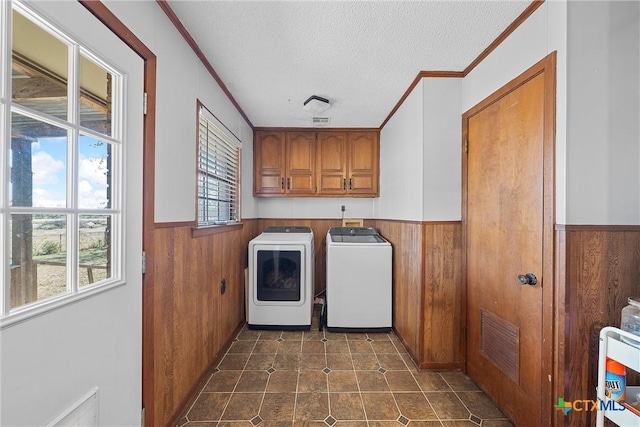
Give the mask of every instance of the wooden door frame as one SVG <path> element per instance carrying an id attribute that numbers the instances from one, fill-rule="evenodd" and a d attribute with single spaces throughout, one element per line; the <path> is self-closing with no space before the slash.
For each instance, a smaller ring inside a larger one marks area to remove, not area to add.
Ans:
<path id="1" fill-rule="evenodd" d="M 154 282 L 154 235 L 155 163 L 156 95 L 156 75 L 157 59 L 155 54 L 117 17 L 100 1 L 88 0 L 78 0 L 81 4 L 137 54 L 144 60 L 144 91 L 146 95 L 146 110 L 143 120 L 143 209 L 142 214 L 143 250 L 146 255 L 147 270 L 142 279 L 142 404 L 142 408 L 152 408 L 146 414 L 144 421 L 145 425 L 152 426 L 156 424 L 153 413 L 154 385 L 154 347 L 153 332 L 154 312 L 153 308 Z"/>
<path id="2" fill-rule="evenodd" d="M 460 337 L 461 359 L 461 369 L 466 373 L 467 365 L 467 249 L 468 149 L 468 123 L 470 118 L 540 74 L 544 72 L 545 84 L 543 122 L 543 246 L 542 264 L 543 268 L 542 283 L 542 341 L 541 345 L 542 361 L 541 383 L 542 387 L 541 410 L 543 425 L 550 425 L 553 418 L 554 362 L 554 346 L 556 329 L 555 320 L 555 270 L 554 257 L 555 191 L 555 141 L 556 99 L 556 52 L 552 52 L 544 58 L 473 107 L 462 115 L 462 287 L 461 328 L 463 332 Z"/>

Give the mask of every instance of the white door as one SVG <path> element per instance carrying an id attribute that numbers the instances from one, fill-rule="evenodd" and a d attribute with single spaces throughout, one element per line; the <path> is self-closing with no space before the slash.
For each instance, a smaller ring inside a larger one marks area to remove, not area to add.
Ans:
<path id="1" fill-rule="evenodd" d="M 141 269 L 142 233 L 143 61 L 77 1 L 43 1 L 24 3 L 124 76 L 124 118 L 119 167 L 125 172 L 121 180 L 111 180 L 112 191 L 123 191 L 117 208 L 123 213 L 111 226 L 122 238 L 122 251 L 110 252 L 109 262 L 112 274 L 122 279 L 96 292 L 77 292 L 72 303 L 43 303 L 34 317 L 27 314 L 20 321 L 3 323 L 1 334 L 1 376 L 0 425 L 23 426 L 45 425 L 71 409 L 97 387 L 95 425 L 124 426 L 141 425 L 142 273 Z M 1 2 L 5 19 L 11 12 L 11 2 Z M 11 66 L 9 57 L 9 65 L 2 68 L 3 79 Z M 2 28 L 6 42 L 8 33 Z M 5 316 L 12 317 L 6 308 Z M 2 175 L 3 186 L 7 174 Z"/>

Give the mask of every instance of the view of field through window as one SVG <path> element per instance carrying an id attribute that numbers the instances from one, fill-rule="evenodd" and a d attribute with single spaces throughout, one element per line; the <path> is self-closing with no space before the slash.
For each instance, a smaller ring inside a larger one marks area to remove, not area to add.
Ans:
<path id="1" fill-rule="evenodd" d="M 31 222 L 32 228 L 31 236 L 32 268 L 32 281 L 36 283 L 35 295 L 30 296 L 30 300 L 42 300 L 62 294 L 67 292 L 67 222 L 66 215 L 52 215 L 48 214 L 30 215 L 24 215 L 18 214 L 12 216 L 11 225 L 26 219 Z M 78 280 L 80 288 L 110 277 L 109 268 L 110 249 L 109 244 L 110 240 L 108 222 L 110 216 L 102 215 L 86 215 L 81 217 L 79 227 L 78 255 L 79 259 Z M 19 282 L 22 266 L 18 265 L 12 265 L 12 281 Z M 23 250 L 22 245 L 12 245 L 12 257 L 14 250 L 19 253 Z M 21 304 L 12 298 L 11 306 L 13 308 Z M 16 290 L 15 296 L 22 294 Z"/>
<path id="2" fill-rule="evenodd" d="M 119 78 L 96 61 L 89 52 L 73 50 L 73 43 L 47 29 L 35 17 L 14 8 L 13 15 L 11 94 L 11 141 L 7 155 L 10 161 L 11 179 L 7 188 L 9 217 L 7 235 L 10 240 L 8 259 L 11 272 L 10 309 L 55 297 L 73 293 L 112 278 L 113 226 L 120 214 L 113 210 L 115 195 L 112 191 L 113 175 L 119 140 L 114 139 L 113 107 L 112 103 L 114 79 Z M 70 80 L 69 72 L 77 68 L 77 76 Z M 77 88 L 69 88 L 69 81 L 76 82 Z M 77 67 L 69 67 L 69 63 L 77 63 Z"/>

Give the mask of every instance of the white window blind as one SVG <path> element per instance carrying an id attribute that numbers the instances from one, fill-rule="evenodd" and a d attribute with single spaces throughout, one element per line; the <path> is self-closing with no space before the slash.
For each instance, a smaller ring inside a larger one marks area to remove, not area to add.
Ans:
<path id="1" fill-rule="evenodd" d="M 240 146 L 220 128 L 219 124 L 214 123 L 214 119 L 209 116 L 204 108 L 200 108 L 199 115 L 199 142 L 198 165 L 198 226 L 225 224 L 239 220 L 239 174 Z"/>

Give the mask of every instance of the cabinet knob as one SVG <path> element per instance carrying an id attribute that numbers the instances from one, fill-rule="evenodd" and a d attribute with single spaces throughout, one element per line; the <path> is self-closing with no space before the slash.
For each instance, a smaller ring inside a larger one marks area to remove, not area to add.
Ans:
<path id="1" fill-rule="evenodd" d="M 281 180 L 281 189 L 284 189 L 284 177 L 282 177 Z"/>
<path id="2" fill-rule="evenodd" d="M 519 284 L 523 285 L 527 285 L 534 286 L 537 284 L 537 277 L 532 273 L 525 273 L 527 274 L 522 274 L 518 275 L 518 280 Z"/>

